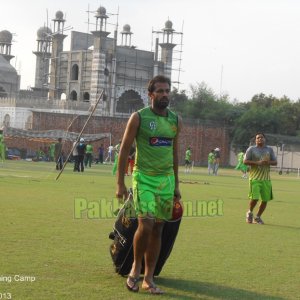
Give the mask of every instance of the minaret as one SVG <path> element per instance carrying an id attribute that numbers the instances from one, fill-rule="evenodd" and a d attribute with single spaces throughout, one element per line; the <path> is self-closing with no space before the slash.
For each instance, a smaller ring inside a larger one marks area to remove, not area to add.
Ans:
<path id="1" fill-rule="evenodd" d="M 172 68 L 172 66 L 173 48 L 177 45 L 173 43 L 173 32 L 176 31 L 172 28 L 173 24 L 172 23 L 169 19 L 165 24 L 165 28 L 162 29 L 163 37 L 163 42 L 159 44 L 161 48 L 161 60 L 164 64 L 164 75 L 170 78 L 171 78 Z"/>
<path id="2" fill-rule="evenodd" d="M 116 98 L 116 80 L 117 74 L 116 76 L 117 64 L 116 52 L 117 48 L 117 37 L 118 33 L 117 28 L 118 27 L 117 25 L 114 31 L 114 39 L 113 44 L 112 59 L 110 77 L 110 95 L 109 112 L 110 116 L 114 116 L 115 112 Z"/>
<path id="3" fill-rule="evenodd" d="M 51 36 L 52 32 L 50 28 L 44 26 L 38 29 L 37 34 L 37 48 L 35 52 L 33 52 L 36 56 L 36 61 L 35 82 L 35 86 L 33 90 L 42 97 L 47 97 L 48 93 L 48 83 L 49 69 L 51 53 Z"/>
<path id="4" fill-rule="evenodd" d="M 126 46 L 130 47 L 131 45 L 131 36 L 133 33 L 132 34 L 130 25 L 126 24 L 123 27 L 123 31 L 121 33 L 122 37 L 121 44 L 122 46 Z"/>
<path id="5" fill-rule="evenodd" d="M 96 16 L 96 30 L 92 32 L 94 39 L 94 47 L 92 63 L 91 86 L 91 105 L 94 105 L 97 100 L 98 96 L 102 89 L 105 89 L 105 76 L 104 72 L 106 67 L 105 62 L 106 58 L 105 53 L 105 43 L 107 36 L 111 33 L 106 31 L 107 21 L 108 17 L 106 14 L 106 10 L 104 7 L 100 6 L 97 11 Z M 102 100 L 99 107 L 102 111 L 104 106 Z M 107 91 L 104 92 L 107 94 Z"/>
<path id="6" fill-rule="evenodd" d="M 59 89 L 59 83 L 60 55 L 62 51 L 63 53 L 63 41 L 67 35 L 63 35 L 65 19 L 63 17 L 63 12 L 59 11 L 57 11 L 55 17 L 56 18 L 52 20 L 54 23 L 54 28 L 52 36 L 52 47 L 51 62 L 50 79 L 49 94 L 49 98 L 53 100 L 56 99 L 60 99 L 60 96 L 61 92 Z"/>
<path id="7" fill-rule="evenodd" d="M 0 97 L 6 98 L 7 97 L 17 97 L 20 89 L 20 77 L 14 67 L 10 64 L 10 60 L 15 57 L 11 53 L 12 38 L 12 34 L 6 30 L 0 31 L 0 50 L 1 66 L 0 66 L 2 73 L 0 80 Z M 7 77 L 6 74 L 6 69 L 7 71 Z"/>
<path id="8" fill-rule="evenodd" d="M 4 30 L 0 32 L 0 53 L 9 63 L 14 56 L 11 55 L 12 36 L 12 35 L 9 31 L 5 30 Z"/>

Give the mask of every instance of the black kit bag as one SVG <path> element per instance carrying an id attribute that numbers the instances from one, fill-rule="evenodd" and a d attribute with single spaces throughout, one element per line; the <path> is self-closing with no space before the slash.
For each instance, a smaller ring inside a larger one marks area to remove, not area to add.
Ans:
<path id="1" fill-rule="evenodd" d="M 113 231 L 109 234 L 109 238 L 113 240 L 112 244 L 110 246 L 110 252 L 115 269 L 115 272 L 124 276 L 128 275 L 131 269 L 133 261 L 133 238 L 138 225 L 138 222 L 136 217 L 132 199 L 132 193 L 130 193 L 128 198 L 118 213 L 114 226 Z M 180 226 L 181 218 L 175 221 L 165 222 L 162 234 L 162 240 L 161 249 L 154 273 L 154 276 L 158 276 L 162 269 L 171 252 Z M 144 266 L 141 273 L 143 274 L 144 270 Z"/>

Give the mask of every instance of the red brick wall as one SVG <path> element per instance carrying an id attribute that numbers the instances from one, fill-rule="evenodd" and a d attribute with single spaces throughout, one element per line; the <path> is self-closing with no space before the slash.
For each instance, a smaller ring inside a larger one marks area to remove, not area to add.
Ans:
<path id="1" fill-rule="evenodd" d="M 221 149 L 221 165 L 228 165 L 229 161 L 229 144 L 230 144 L 228 132 L 226 128 L 212 125 L 203 125 L 198 122 L 192 123 L 192 122 L 183 120 L 183 126 L 179 142 L 180 162 L 183 165 L 185 152 L 187 147 L 191 145 L 193 157 L 196 165 L 206 165 L 208 153 L 213 149 L 217 147 Z M 40 112 L 33 112 L 33 130 L 40 130 L 60 129 L 72 132 L 80 132 L 82 129 L 88 117 L 88 116 L 77 116 L 65 114 L 48 113 Z M 116 118 L 95 116 L 91 118 L 89 123 L 83 134 L 106 133 L 111 133 L 112 139 L 112 144 L 115 145 L 122 138 L 128 118 Z M 18 138 L 7 139 L 6 143 L 8 147 L 26 148 L 36 150 L 47 145 L 42 143 Z M 93 143 L 95 154 L 101 143 L 103 143 L 106 150 L 109 145 L 109 138 Z M 64 145 L 65 152 L 68 153 L 71 148 L 71 142 L 66 142 Z"/>

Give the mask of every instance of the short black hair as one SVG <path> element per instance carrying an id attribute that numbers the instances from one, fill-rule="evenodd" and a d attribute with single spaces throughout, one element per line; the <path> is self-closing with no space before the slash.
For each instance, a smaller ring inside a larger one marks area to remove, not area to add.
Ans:
<path id="1" fill-rule="evenodd" d="M 159 82 L 160 83 L 165 83 L 169 84 L 169 87 L 171 87 L 171 82 L 169 78 L 163 75 L 158 75 L 156 76 L 152 79 L 150 81 L 148 85 L 148 92 L 152 93 L 155 89 L 155 84 Z"/>
<path id="2" fill-rule="evenodd" d="M 265 134 L 261 132 L 257 132 L 255 135 L 255 139 L 257 135 L 261 135 L 265 138 L 266 138 Z"/>

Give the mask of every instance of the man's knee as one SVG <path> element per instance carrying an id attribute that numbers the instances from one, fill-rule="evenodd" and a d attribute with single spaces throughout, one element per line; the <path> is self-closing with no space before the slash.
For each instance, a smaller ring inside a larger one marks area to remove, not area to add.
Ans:
<path id="1" fill-rule="evenodd" d="M 158 222 L 156 222 L 153 227 L 153 230 L 152 231 L 155 235 L 160 236 L 162 233 L 164 225 L 164 222 L 162 221 Z"/>
<path id="2" fill-rule="evenodd" d="M 150 235 L 153 231 L 154 230 L 158 230 L 155 220 L 155 218 L 149 217 L 145 217 L 143 218 L 139 218 L 138 231 L 143 234 L 148 235 Z"/>

